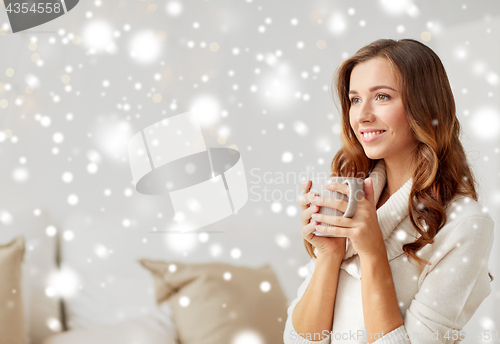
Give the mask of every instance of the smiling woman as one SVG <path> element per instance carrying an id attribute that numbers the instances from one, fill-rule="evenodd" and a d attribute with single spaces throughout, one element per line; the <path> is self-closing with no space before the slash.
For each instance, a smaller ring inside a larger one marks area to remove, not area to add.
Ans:
<path id="1" fill-rule="evenodd" d="M 367 157 L 373 160 L 384 158 L 387 167 L 395 166 L 408 157 L 414 156 L 413 152 L 419 144 L 413 133 L 407 121 L 404 105 L 399 90 L 400 86 L 388 60 L 382 57 L 377 57 L 358 64 L 352 70 L 350 80 L 350 89 L 348 93 L 350 102 L 349 117 L 351 128 L 360 141 L 366 143 L 363 148 Z"/>
<path id="2" fill-rule="evenodd" d="M 478 202 L 476 183 L 460 140 L 460 125 L 455 113 L 455 103 L 446 72 L 438 56 L 426 45 L 411 39 L 394 40 L 380 39 L 362 48 L 353 56 L 342 63 L 336 74 L 336 89 L 341 104 L 342 138 L 343 145 L 332 160 L 331 176 L 368 174 L 364 181 L 364 194 L 351 218 L 318 214 L 319 207 L 331 207 L 346 212 L 346 201 L 312 195 L 310 180 L 303 184 L 301 224 L 305 247 L 312 259 L 308 266 L 308 273 L 289 309 L 284 334 L 284 344 L 315 343 L 326 344 L 345 339 L 358 343 L 425 343 L 436 341 L 449 343 L 451 338 L 465 340 L 465 334 L 461 330 L 491 291 L 488 262 L 493 240 L 493 221 Z M 349 185 L 334 183 L 326 188 L 349 196 Z M 355 252 L 346 249 L 347 237 Z M 314 235 L 314 230 L 332 237 Z"/>

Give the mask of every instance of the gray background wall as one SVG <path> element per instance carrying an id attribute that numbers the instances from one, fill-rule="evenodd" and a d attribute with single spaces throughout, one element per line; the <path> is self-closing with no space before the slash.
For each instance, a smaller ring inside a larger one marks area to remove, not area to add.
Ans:
<path id="1" fill-rule="evenodd" d="M 338 111 L 330 95 L 331 78 L 338 64 L 362 46 L 378 38 L 412 38 L 423 41 L 436 51 L 446 67 L 456 99 L 457 113 L 463 128 L 463 143 L 481 185 L 480 197 L 498 226 L 500 202 L 500 147 L 498 135 L 500 131 L 500 2 L 496 1 L 287 1 L 177 1 L 182 11 L 176 15 L 169 11 L 174 1 L 94 1 L 86 0 L 61 18 L 24 32 L 11 33 L 5 11 L 0 11 L 0 191 L 0 206 L 3 216 L 17 208 L 47 212 L 62 233 L 66 217 L 74 212 L 111 213 L 125 221 L 123 236 L 130 230 L 142 231 L 145 239 L 165 242 L 165 258 L 189 261 L 218 261 L 257 266 L 268 263 L 274 268 L 289 299 L 293 299 L 303 277 L 301 268 L 308 260 L 300 235 L 299 212 L 295 197 L 300 190 L 300 175 L 305 176 L 307 171 L 328 171 L 331 160 L 340 147 Z M 174 251 L 168 243 L 181 247 L 189 234 L 156 233 L 141 225 L 154 216 L 158 218 L 158 230 L 174 230 L 172 206 L 168 197 L 140 195 L 133 190 L 126 146 L 129 138 L 143 128 L 162 119 L 182 113 L 199 105 L 214 114 L 214 123 L 202 127 L 207 147 L 226 147 L 235 144 L 241 152 L 249 186 L 249 201 L 238 214 L 202 229 L 210 238 Z M 492 283 L 493 291 L 467 326 L 470 332 L 498 328 L 500 300 L 497 234 L 490 261 L 491 271 L 497 279 Z M 72 205 L 67 201 L 70 195 L 78 196 L 78 203 Z M 68 171 L 73 177 L 71 182 L 63 181 Z M 161 102 L 155 102 L 154 94 L 161 94 Z"/>

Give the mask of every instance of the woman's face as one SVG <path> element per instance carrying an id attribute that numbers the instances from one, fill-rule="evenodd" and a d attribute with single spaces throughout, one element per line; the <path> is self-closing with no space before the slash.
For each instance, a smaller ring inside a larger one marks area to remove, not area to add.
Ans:
<path id="1" fill-rule="evenodd" d="M 391 71 L 388 59 L 377 57 L 356 65 L 351 72 L 349 96 L 350 102 L 349 118 L 351 126 L 363 148 L 367 156 L 371 159 L 381 159 L 399 161 L 409 157 L 417 143 L 408 124 L 398 85 Z M 379 130 L 385 131 L 376 135 L 364 137 L 364 132 L 371 132 Z"/>

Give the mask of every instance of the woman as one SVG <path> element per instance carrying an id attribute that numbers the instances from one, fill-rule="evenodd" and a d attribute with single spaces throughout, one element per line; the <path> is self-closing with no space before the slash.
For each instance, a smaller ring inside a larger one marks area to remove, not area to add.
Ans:
<path id="1" fill-rule="evenodd" d="M 472 337 L 461 330 L 491 291 L 490 282 L 493 278 L 488 271 L 488 261 L 493 240 L 493 221 L 477 201 L 475 181 L 459 138 L 460 126 L 456 117 L 454 99 L 445 70 L 438 56 L 428 46 L 411 39 L 394 40 L 380 39 L 362 48 L 352 57 L 343 62 L 337 71 L 336 86 L 342 110 L 342 147 L 332 161 L 332 176 L 371 176 L 364 180 L 365 197 L 360 200 L 352 218 L 317 214 L 320 205 L 346 212 L 347 202 L 310 194 L 311 181 L 304 183 L 300 204 L 303 210 L 301 216 L 302 234 L 306 248 L 311 258 L 306 279 L 299 288 L 298 295 L 289 308 L 284 334 L 284 344 L 349 342 L 356 343 L 450 343 Z M 348 184 L 333 183 L 327 188 L 348 195 Z M 347 237 L 355 252 L 350 254 L 346 250 Z M 314 230 L 337 237 L 315 236 Z M 320 226 L 321 221 L 333 226 Z"/>

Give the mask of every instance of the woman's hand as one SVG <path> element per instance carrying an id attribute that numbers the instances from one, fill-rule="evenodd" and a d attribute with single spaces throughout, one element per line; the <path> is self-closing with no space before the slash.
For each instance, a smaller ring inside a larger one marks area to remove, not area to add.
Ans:
<path id="1" fill-rule="evenodd" d="M 317 221 L 311 220 L 311 215 L 317 213 L 319 209 L 319 205 L 310 204 L 313 197 L 318 195 L 309 191 L 311 187 L 312 182 L 309 180 L 303 183 L 302 194 L 299 200 L 299 204 L 303 211 L 300 216 L 302 228 L 301 233 L 302 237 L 318 249 L 318 254 L 336 254 L 340 259 L 344 257 L 346 246 L 346 237 L 334 237 L 336 238 L 317 236 L 311 232 L 317 229 L 314 227 L 319 224 Z M 322 205 L 328 206 L 333 208 L 333 205 L 343 207 L 345 212 L 347 202 L 330 198 L 323 198 Z M 345 205 L 344 205 L 337 201 L 345 202 Z"/>
<path id="2" fill-rule="evenodd" d="M 370 177 L 364 180 L 364 187 L 365 197 L 361 196 L 354 214 L 352 218 L 319 214 L 312 214 L 313 220 L 330 224 L 335 227 L 316 225 L 315 228 L 321 233 L 350 238 L 352 242 L 353 247 L 360 257 L 376 255 L 386 251 L 385 245 L 382 233 L 379 226 L 374 199 L 373 182 Z M 324 186 L 329 190 L 340 192 L 348 196 L 349 194 L 349 185 L 340 183 L 332 183 Z M 317 205 L 322 206 L 326 204 L 324 199 L 320 198 L 316 200 L 312 200 L 312 205 Z M 333 207 L 345 213 L 347 203 L 345 204 L 340 203 Z"/>

